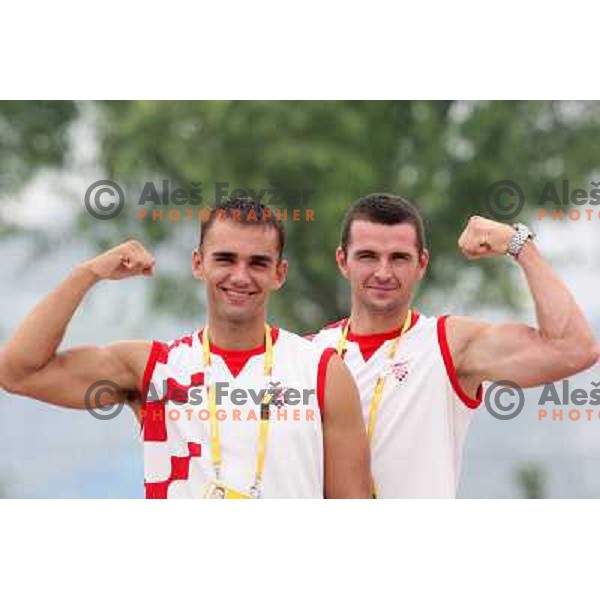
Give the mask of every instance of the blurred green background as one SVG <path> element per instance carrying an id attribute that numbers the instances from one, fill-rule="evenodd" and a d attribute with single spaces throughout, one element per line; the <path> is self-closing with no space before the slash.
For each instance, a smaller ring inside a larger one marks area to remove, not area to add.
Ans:
<path id="1" fill-rule="evenodd" d="M 456 252 L 456 240 L 467 218 L 475 212 L 486 214 L 482 196 L 493 182 L 507 178 L 518 182 L 525 192 L 530 210 L 545 181 L 569 177 L 572 187 L 589 184 L 589 178 L 599 163 L 600 103 L 582 102 L 322 101 L 228 101 L 184 102 L 148 101 L 80 103 L 76 102 L 0 102 L 0 192 L 5 195 L 17 192 L 41 167 L 64 165 L 69 156 L 69 130 L 82 114 L 93 115 L 100 165 L 105 177 L 119 183 L 127 192 L 126 209 L 117 219 L 97 222 L 83 211 L 82 194 L 73 198 L 72 207 L 79 215 L 76 235 L 92 236 L 100 248 L 118 243 L 131 234 L 154 247 L 183 234 L 184 224 L 165 221 L 137 220 L 136 204 L 145 182 L 169 180 L 171 186 L 188 189 L 200 180 L 205 206 L 216 181 L 227 181 L 231 188 L 315 189 L 309 204 L 315 211 L 315 223 L 290 223 L 287 254 L 292 266 L 285 292 L 274 298 L 274 311 L 289 328 L 312 329 L 347 312 L 347 296 L 340 286 L 332 256 L 338 242 L 341 218 L 352 201 L 373 191 L 392 191 L 413 200 L 424 213 L 428 230 L 428 244 L 435 259 L 421 293 L 455 286 L 466 264 Z M 482 282 L 469 295 L 469 303 L 501 305 L 515 301 L 506 262 L 484 261 L 469 266 L 471 273 L 480 272 Z M 158 305 L 179 315 L 196 311 L 192 278 L 172 281 L 165 275 L 157 277 L 154 295 Z M 160 292 L 176 282 L 179 292 L 177 302 Z M 3 233 L 15 227 L 2 222 Z"/>

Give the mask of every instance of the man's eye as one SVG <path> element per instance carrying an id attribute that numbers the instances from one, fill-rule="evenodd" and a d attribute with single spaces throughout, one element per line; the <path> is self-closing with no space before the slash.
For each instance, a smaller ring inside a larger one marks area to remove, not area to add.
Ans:
<path id="1" fill-rule="evenodd" d="M 215 260 L 218 262 L 223 263 L 228 263 L 232 262 L 232 259 L 227 257 L 219 257 Z"/>
<path id="2" fill-rule="evenodd" d="M 252 266 L 256 268 L 265 268 L 267 267 L 267 263 L 261 261 L 257 261 L 252 263 Z"/>

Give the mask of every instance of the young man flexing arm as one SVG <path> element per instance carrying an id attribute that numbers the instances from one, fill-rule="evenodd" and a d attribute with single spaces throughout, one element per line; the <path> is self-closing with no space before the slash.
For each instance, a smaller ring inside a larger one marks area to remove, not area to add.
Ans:
<path id="1" fill-rule="evenodd" d="M 568 289 L 540 253 L 525 229 L 526 238 L 511 252 L 524 273 L 535 304 L 537 319 L 537 328 L 518 323 L 492 324 L 465 317 L 449 317 L 447 324 L 447 335 L 459 379 L 467 393 L 474 394 L 479 385 L 486 380 L 508 380 L 522 387 L 532 387 L 567 377 L 592 366 L 598 360 L 598 352 L 594 342 L 594 337 L 585 317 Z M 515 228 L 474 215 L 469 221 L 459 240 L 459 246 L 469 261 L 506 254 L 515 236 Z"/>
<path id="2" fill-rule="evenodd" d="M 103 406 L 127 401 L 131 393 L 141 391 L 143 377 L 152 347 L 151 341 L 123 341 L 101 347 L 87 346 L 58 352 L 67 327 L 80 303 L 96 282 L 107 279 L 116 280 L 139 275 L 153 275 L 154 259 L 140 243 L 128 242 L 76 267 L 70 275 L 32 310 L 0 353 L 0 386 L 10 392 L 64 407 L 86 409 L 86 393 L 97 380 L 111 380 L 123 391 L 119 394 L 101 396 L 95 404 Z M 328 362 L 324 383 L 323 446 L 325 480 L 321 487 L 328 498 L 369 497 L 369 467 L 368 452 L 357 392 L 350 374 L 336 356 Z M 213 332 L 231 335 L 231 327 L 225 323 L 224 328 L 214 327 Z M 264 327 L 266 299 L 261 309 L 260 326 Z M 249 228 L 246 233 L 258 233 L 258 238 L 263 239 L 262 231 Z M 245 271 L 238 265 L 232 265 L 234 271 Z M 236 231 L 238 242 L 244 230 Z M 239 304 L 239 298 L 233 297 L 232 304 Z"/>
<path id="3" fill-rule="evenodd" d="M 540 255 L 521 225 L 518 232 L 510 226 L 473 216 L 459 243 L 467 257 L 472 259 L 504 254 L 510 249 L 525 272 L 538 312 L 537 330 L 522 324 L 491 324 L 463 317 L 431 317 L 410 309 L 417 287 L 425 275 L 429 260 L 422 219 L 417 209 L 404 198 L 388 194 L 373 194 L 358 200 L 347 212 L 336 257 L 340 271 L 350 283 L 352 309 L 349 317 L 325 327 L 312 339 L 318 348 L 335 346 L 359 385 L 364 419 L 371 426 L 371 457 L 375 484 L 380 498 L 455 497 L 460 476 L 463 450 L 473 411 L 482 403 L 480 384 L 487 380 L 508 380 L 525 388 L 569 376 L 594 364 L 598 354 L 587 322 L 566 287 Z"/>
<path id="4" fill-rule="evenodd" d="M 67 278 L 31 311 L 0 353 L 0 386 L 10 392 L 64 407 L 85 408 L 85 395 L 90 386 L 98 380 L 111 380 L 124 391 L 121 396 L 105 394 L 98 399 L 98 405 L 107 405 L 125 401 L 126 390 L 138 390 L 151 345 L 150 341 L 122 341 L 101 347 L 83 346 L 60 352 L 58 350 L 72 317 L 88 291 L 100 280 L 117 280 L 140 275 L 153 275 L 154 259 L 139 242 L 129 241 L 77 266 Z"/>

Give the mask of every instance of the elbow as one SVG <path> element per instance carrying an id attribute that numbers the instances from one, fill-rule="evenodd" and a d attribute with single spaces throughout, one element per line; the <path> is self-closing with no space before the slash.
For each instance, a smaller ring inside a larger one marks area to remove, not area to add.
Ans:
<path id="1" fill-rule="evenodd" d="M 597 364 L 600 359 L 600 344 L 593 343 L 589 352 L 587 365 L 584 367 L 585 369 L 590 368 Z"/>
<path id="2" fill-rule="evenodd" d="M 596 344 L 592 341 L 588 343 L 579 345 L 565 353 L 565 366 L 572 375 L 588 369 L 594 366 L 600 358 L 600 345 Z"/>
<path id="3" fill-rule="evenodd" d="M 2 379 L 0 379 L 0 389 L 9 394 L 18 395 L 19 395 L 19 391 L 17 390 L 16 386 L 10 384 L 6 382 Z"/>
<path id="4" fill-rule="evenodd" d="M 580 358 L 580 370 L 584 370 L 588 369 L 592 367 L 597 363 L 600 358 L 600 346 L 592 337 L 586 344 L 582 345 L 583 347 L 581 351 L 582 356 Z"/>
<path id="5" fill-rule="evenodd" d="M 0 368 L 0 390 L 4 390 L 6 392 L 11 393 L 15 393 L 13 384 L 7 376 L 1 365 Z"/>
<path id="6" fill-rule="evenodd" d="M 8 364 L 5 351 L 0 349 L 0 389 L 12 394 L 19 394 L 19 388 L 17 378 L 12 375 L 12 371 Z"/>
<path id="7" fill-rule="evenodd" d="M 28 396 L 27 390 L 20 381 L 15 378 L 6 376 L 0 373 L 0 390 L 3 390 L 8 393 L 13 395 Z"/>
<path id="8" fill-rule="evenodd" d="M 6 391 L 10 391 L 9 388 L 5 356 L 5 353 L 3 349 L 0 349 L 0 388 Z"/>

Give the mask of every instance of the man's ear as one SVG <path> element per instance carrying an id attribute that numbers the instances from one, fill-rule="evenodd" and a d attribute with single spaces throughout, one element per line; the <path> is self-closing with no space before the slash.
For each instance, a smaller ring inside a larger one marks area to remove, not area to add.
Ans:
<path id="1" fill-rule="evenodd" d="M 273 289 L 278 290 L 284 285 L 288 273 L 289 265 L 288 261 L 286 259 L 282 259 L 277 262 L 276 268 L 276 276 L 275 283 Z"/>
<path id="2" fill-rule="evenodd" d="M 430 256 L 428 250 L 424 249 L 421 253 L 419 257 L 419 280 L 421 280 L 425 274 L 426 270 L 428 266 Z"/>
<path id="3" fill-rule="evenodd" d="M 202 248 L 198 248 L 193 250 L 192 257 L 192 270 L 194 278 L 198 280 L 204 280 L 204 263 L 203 265 L 204 258 L 204 254 Z"/>
<path id="4" fill-rule="evenodd" d="M 343 276 L 347 279 L 349 278 L 348 273 L 347 262 L 347 258 L 346 253 L 341 246 L 338 246 L 336 250 L 336 261 L 339 269 Z"/>

